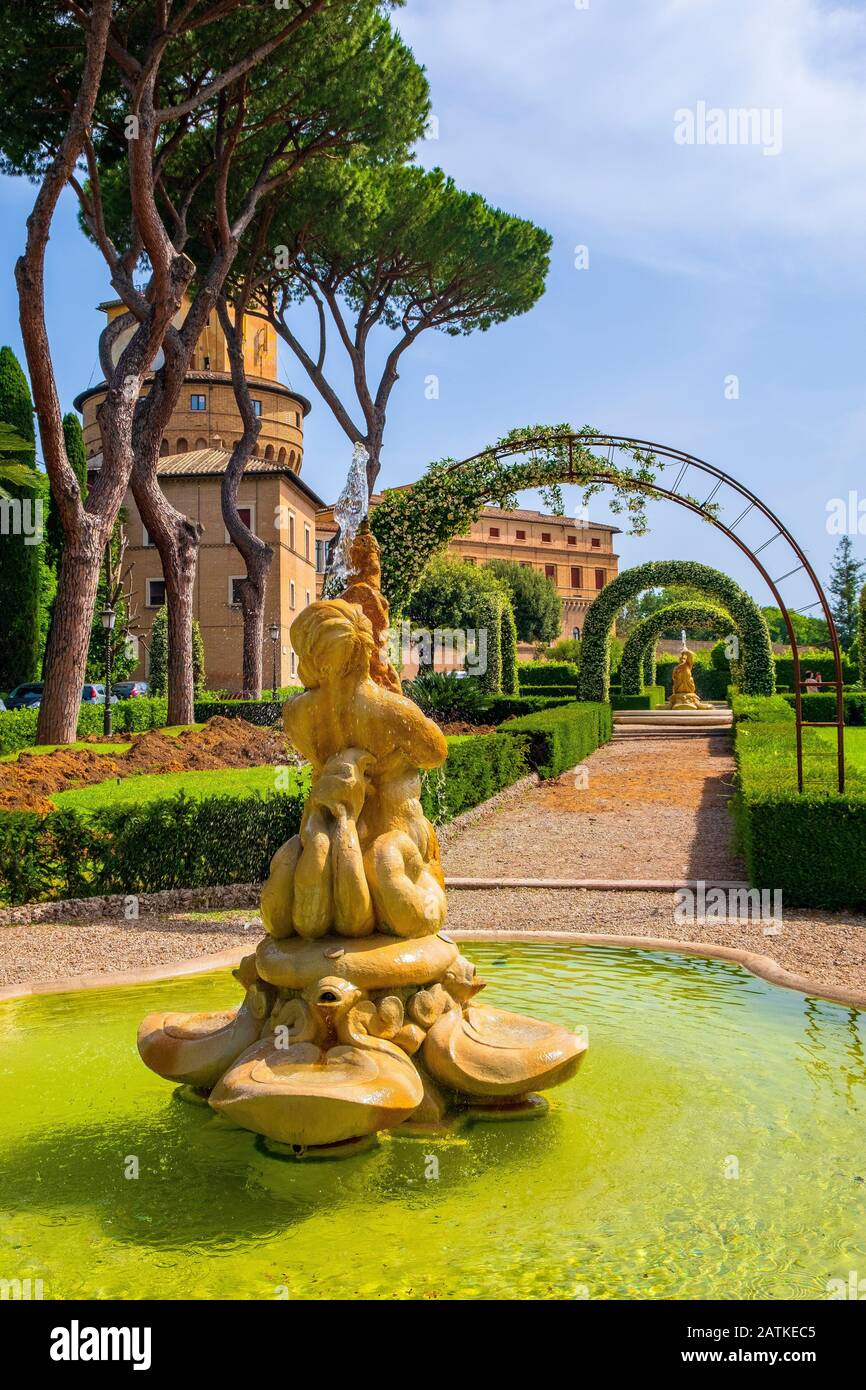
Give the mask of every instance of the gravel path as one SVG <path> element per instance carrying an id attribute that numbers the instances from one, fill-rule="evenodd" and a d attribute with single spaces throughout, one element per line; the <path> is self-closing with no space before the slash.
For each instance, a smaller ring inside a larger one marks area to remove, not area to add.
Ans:
<path id="1" fill-rule="evenodd" d="M 727 806 L 734 765 L 727 738 L 617 739 L 587 760 L 588 786 L 580 786 L 572 774 L 555 783 L 526 787 L 447 841 L 443 856 L 447 874 L 457 877 L 518 877 L 742 879 L 745 871 L 730 849 L 731 824 Z M 774 957 L 784 968 L 822 984 L 866 991 L 866 916 L 786 910 L 782 924 L 768 935 L 762 920 L 676 920 L 672 893 L 529 889 L 451 890 L 449 926 L 468 931 L 521 928 L 654 937 L 729 946 Z M 86 923 L 48 923 L 0 928 L 0 986 L 55 981 L 62 977 L 163 966 L 254 943 L 262 929 L 255 905 L 249 909 L 176 913 L 130 921 L 109 919 Z"/>

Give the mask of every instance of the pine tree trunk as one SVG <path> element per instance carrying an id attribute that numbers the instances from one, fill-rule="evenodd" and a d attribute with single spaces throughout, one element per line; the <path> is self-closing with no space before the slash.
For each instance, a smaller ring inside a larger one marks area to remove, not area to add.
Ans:
<path id="1" fill-rule="evenodd" d="M 255 546 L 238 546 L 245 560 L 247 575 L 240 585 L 243 626 L 243 698 L 262 699 L 263 681 L 264 603 L 272 557 L 272 548 L 260 542 Z"/>
<path id="2" fill-rule="evenodd" d="M 65 744 L 75 741 L 90 638 L 93 611 L 99 579 L 103 540 L 99 527 L 87 527 L 84 536 L 66 540 L 61 559 L 56 600 L 43 668 L 44 696 L 39 712 L 36 741 L 40 744 Z"/>
<path id="3" fill-rule="evenodd" d="M 194 722 L 193 642 L 192 637 L 193 601 L 200 527 L 174 508 L 166 499 L 153 475 L 149 473 L 140 455 L 132 477 L 133 495 L 144 524 L 159 553 L 166 588 L 167 618 L 167 669 L 168 725 L 184 725 Z"/>

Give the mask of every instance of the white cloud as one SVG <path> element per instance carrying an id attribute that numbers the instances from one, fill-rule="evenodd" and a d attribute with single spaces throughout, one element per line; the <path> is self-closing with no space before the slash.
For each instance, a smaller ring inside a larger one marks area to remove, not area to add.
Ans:
<path id="1" fill-rule="evenodd" d="M 430 74 L 441 137 L 421 147 L 422 161 L 440 163 L 460 181 L 603 252 L 668 269 L 726 274 L 766 268 L 820 278 L 844 261 L 860 263 L 866 218 L 866 14 L 862 9 L 810 0 L 590 0 L 588 10 L 577 10 L 571 0 L 471 0 L 411 0 L 396 21 Z M 710 107 L 780 109 L 783 150 L 774 158 L 753 146 L 679 146 L 674 141 L 674 112 L 702 101 Z"/>

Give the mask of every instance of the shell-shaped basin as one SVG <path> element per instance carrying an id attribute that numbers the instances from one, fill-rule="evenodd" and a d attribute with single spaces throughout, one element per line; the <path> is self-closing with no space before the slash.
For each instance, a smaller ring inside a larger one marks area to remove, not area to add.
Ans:
<path id="1" fill-rule="evenodd" d="M 453 1010 L 441 1016 L 427 1035 L 423 1049 L 423 1061 L 437 1081 L 459 1093 L 476 1098 L 493 1100 L 518 1096 L 558 1085 L 575 1074 L 586 1049 L 586 1041 L 566 1028 L 488 1006 L 472 1003 L 463 1013 Z"/>
<path id="2" fill-rule="evenodd" d="M 202 1088 L 212 1086 L 232 1063 L 258 1039 L 262 1024 L 243 1003 L 234 1010 L 200 1013 L 152 1013 L 144 1018 L 138 1029 L 137 1042 L 139 1053 L 147 1066 L 163 1078 Z"/>
<path id="3" fill-rule="evenodd" d="M 372 1048 L 337 1045 L 324 1052 L 314 1043 L 302 1042 L 279 1048 L 272 1037 L 249 1049 L 225 1075 L 208 1098 L 212 1107 L 240 1126 L 280 1142 L 303 1147 L 324 1146 L 367 1135 L 399 1124 L 413 1113 L 423 1098 L 423 1084 L 410 1060 Z"/>

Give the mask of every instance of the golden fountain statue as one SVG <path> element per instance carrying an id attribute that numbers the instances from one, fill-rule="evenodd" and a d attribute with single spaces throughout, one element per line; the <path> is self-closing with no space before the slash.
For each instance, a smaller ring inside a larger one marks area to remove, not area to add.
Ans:
<path id="1" fill-rule="evenodd" d="M 442 732 L 401 692 L 398 674 L 382 654 L 389 608 L 380 591 L 378 546 L 363 522 L 349 550 L 353 568 L 342 598 L 311 603 L 291 626 L 304 691 L 284 706 L 284 725 L 292 742 L 311 764 L 312 781 L 299 832 L 275 853 L 260 904 L 267 934 L 234 973 L 246 994 L 237 1010 L 206 1014 L 151 1014 L 141 1023 L 137 1042 L 144 1062 L 159 1075 L 204 1093 L 215 1110 L 283 1152 L 343 1156 L 387 1129 L 436 1130 L 474 1110 L 498 1117 L 534 1113 L 545 1106 L 535 1092 L 570 1078 L 582 1060 L 586 1042 L 569 1030 L 475 1003 L 483 984 L 443 928 L 447 906 L 437 838 L 421 807 L 419 768 L 437 768 L 448 752 Z"/>
<path id="2" fill-rule="evenodd" d="M 712 708 L 711 704 L 701 701 L 697 693 L 694 678 L 692 672 L 695 656 L 686 646 L 683 637 L 683 647 L 678 661 L 672 672 L 672 693 L 667 702 L 667 708 L 674 710 L 691 710 L 698 711 Z"/>

